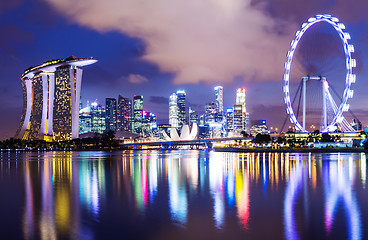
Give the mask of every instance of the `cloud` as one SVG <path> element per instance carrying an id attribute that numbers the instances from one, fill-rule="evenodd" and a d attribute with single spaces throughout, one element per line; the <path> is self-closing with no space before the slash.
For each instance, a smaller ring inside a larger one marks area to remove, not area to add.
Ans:
<path id="1" fill-rule="evenodd" d="M 22 4 L 23 2 L 23 0 L 4 0 L 0 1 L 0 13 L 4 11 L 5 10 L 13 9 L 14 8 Z"/>
<path id="2" fill-rule="evenodd" d="M 127 77 L 123 77 L 123 79 L 125 79 L 129 81 L 130 83 L 137 84 L 141 84 L 149 81 L 148 80 L 146 77 L 145 77 L 141 75 L 137 74 L 131 74 Z"/>
<path id="3" fill-rule="evenodd" d="M 167 97 L 155 96 L 151 96 L 149 101 L 152 103 L 160 104 L 164 104 L 167 105 L 169 103 L 169 99 Z"/>
<path id="4" fill-rule="evenodd" d="M 81 0 L 43 0 L 49 3 L 69 20 L 101 32 L 114 31 L 119 31 L 132 37 L 140 38 L 145 44 L 145 50 L 141 59 L 157 64 L 162 72 L 175 73 L 174 83 L 179 84 L 204 82 L 208 84 L 221 82 L 223 84 L 232 82 L 235 77 L 241 77 L 245 80 L 280 80 L 283 70 L 283 65 L 292 35 L 297 27 L 292 23 L 287 24 L 282 20 L 270 17 L 259 9 L 253 7 L 250 0 L 184 0 L 143 0 L 139 1 L 133 0 L 93 0 L 89 1 Z"/>

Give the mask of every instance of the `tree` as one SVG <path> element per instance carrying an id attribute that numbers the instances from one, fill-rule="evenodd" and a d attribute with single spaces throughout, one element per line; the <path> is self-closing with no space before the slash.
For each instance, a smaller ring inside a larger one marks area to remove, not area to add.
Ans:
<path id="1" fill-rule="evenodd" d="M 249 135 L 250 134 L 246 133 L 247 132 L 243 130 L 242 132 L 241 130 L 241 135 L 244 137 L 249 137 Z"/>
<path id="2" fill-rule="evenodd" d="M 269 134 L 259 134 L 261 133 L 257 134 L 255 138 L 254 137 L 254 142 L 258 144 L 267 143 L 269 143 L 271 140 L 271 138 Z"/>
<path id="3" fill-rule="evenodd" d="M 323 133 L 321 138 L 321 142 L 333 142 L 334 140 L 333 136 L 332 138 L 331 135 L 327 133 Z"/>

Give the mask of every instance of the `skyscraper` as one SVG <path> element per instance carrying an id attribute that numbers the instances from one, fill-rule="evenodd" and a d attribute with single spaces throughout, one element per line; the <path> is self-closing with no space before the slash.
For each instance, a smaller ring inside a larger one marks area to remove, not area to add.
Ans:
<path id="1" fill-rule="evenodd" d="M 223 87 L 221 86 L 217 86 L 214 88 L 215 94 L 215 102 L 217 106 L 217 113 L 223 113 Z"/>
<path id="2" fill-rule="evenodd" d="M 179 90 L 176 92 L 177 98 L 178 112 L 179 126 L 183 126 L 187 122 L 186 117 L 186 94 L 184 90 Z"/>
<path id="3" fill-rule="evenodd" d="M 241 105 L 242 107 L 242 112 L 245 113 L 246 111 L 246 97 L 245 88 L 238 88 L 236 91 L 236 105 Z"/>
<path id="4" fill-rule="evenodd" d="M 242 106 L 242 129 L 247 132 L 249 132 L 249 114 L 246 109 L 246 92 L 245 88 L 238 88 L 236 92 L 236 105 L 238 105 Z"/>
<path id="5" fill-rule="evenodd" d="M 240 135 L 241 131 L 243 131 L 243 117 L 244 115 L 242 111 L 242 105 L 234 105 L 233 122 L 233 131 L 235 135 Z"/>
<path id="6" fill-rule="evenodd" d="M 131 99 L 122 97 L 120 94 L 118 99 L 117 118 L 117 131 L 132 131 L 132 103 Z"/>
<path id="7" fill-rule="evenodd" d="M 154 134 L 154 131 L 157 130 L 157 120 L 155 114 L 151 113 L 152 112 L 147 112 L 143 111 L 142 126 L 142 131 L 145 136 L 150 136 L 151 138 Z"/>
<path id="8" fill-rule="evenodd" d="M 87 133 L 92 131 L 91 111 L 91 105 L 90 107 L 88 100 L 87 102 L 87 106 L 83 108 L 80 109 L 79 114 L 79 134 Z"/>
<path id="9" fill-rule="evenodd" d="M 83 70 L 80 68 L 94 63 L 98 60 L 82 58 L 68 57 L 69 58 L 49 61 L 35 67 L 27 69 L 22 75 L 23 97 L 23 107 L 21 123 L 14 137 L 26 140 L 37 140 L 35 139 L 60 141 L 78 138 L 79 134 L 79 109 L 82 74 Z"/>
<path id="10" fill-rule="evenodd" d="M 105 106 L 106 116 L 105 121 L 106 119 L 106 131 L 112 131 L 116 132 L 116 120 L 117 116 L 116 111 L 116 99 L 114 98 L 106 98 Z"/>
<path id="11" fill-rule="evenodd" d="M 197 123 L 195 124 L 199 125 L 199 118 L 197 113 L 193 109 L 192 110 L 190 106 L 189 109 L 189 120 L 190 124 Z"/>
<path id="12" fill-rule="evenodd" d="M 217 106 L 218 105 L 214 102 L 210 103 L 205 105 L 205 123 L 207 124 L 216 122 Z"/>
<path id="13" fill-rule="evenodd" d="M 106 131 L 106 124 L 105 115 L 106 117 L 105 109 L 101 105 L 96 102 L 93 102 L 91 105 L 91 113 L 90 111 L 91 117 L 91 131 L 93 132 L 102 134 L 103 133 Z"/>
<path id="14" fill-rule="evenodd" d="M 179 115 L 178 106 L 178 99 L 176 94 L 174 93 L 170 95 L 169 100 L 169 122 L 170 126 L 174 128 L 178 128 L 179 126 L 179 118 L 178 113 Z"/>
<path id="15" fill-rule="evenodd" d="M 137 96 L 135 95 L 133 99 L 133 132 L 141 134 L 142 132 L 143 106 L 143 96 Z"/>
<path id="16" fill-rule="evenodd" d="M 232 108 L 227 108 L 226 113 L 226 131 L 229 133 L 233 131 L 233 127 L 234 115 L 234 109 Z"/>

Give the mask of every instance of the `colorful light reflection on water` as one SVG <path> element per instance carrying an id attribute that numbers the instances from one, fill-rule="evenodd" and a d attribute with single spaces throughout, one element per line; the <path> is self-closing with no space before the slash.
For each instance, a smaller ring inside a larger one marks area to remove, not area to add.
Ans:
<path id="1" fill-rule="evenodd" d="M 0 173 L 1 208 L 0 227 L 6 239 L 113 239 L 119 238 L 142 239 L 170 239 L 174 236 L 179 239 L 222 239 L 227 238 L 272 239 L 367 239 L 367 219 L 368 208 L 365 203 L 368 196 L 366 185 L 366 154 L 340 154 L 224 153 L 188 150 L 176 151 L 79 152 L 47 152 L 43 153 L 1 152 Z"/>

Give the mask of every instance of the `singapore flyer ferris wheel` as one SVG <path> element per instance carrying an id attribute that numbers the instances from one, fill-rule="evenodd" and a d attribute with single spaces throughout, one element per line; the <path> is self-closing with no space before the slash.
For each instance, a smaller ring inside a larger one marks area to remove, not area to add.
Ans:
<path id="1" fill-rule="evenodd" d="M 287 60 L 285 63 L 285 72 L 283 77 L 284 83 L 283 89 L 284 95 L 284 101 L 286 105 L 286 111 L 290 118 L 290 122 L 295 125 L 295 129 L 300 132 L 307 132 L 307 110 L 306 112 L 307 105 L 306 101 L 307 97 L 307 85 L 311 80 L 319 83 L 322 93 L 321 102 L 321 115 L 320 132 L 332 132 L 337 130 L 346 131 L 354 131 L 354 130 L 344 117 L 342 113 L 349 111 L 349 107 L 348 100 L 353 97 L 353 91 L 350 86 L 356 81 L 356 76 L 353 72 L 353 68 L 356 67 L 356 60 L 352 58 L 352 54 L 354 51 L 354 46 L 349 43 L 350 38 L 350 34 L 345 31 L 345 25 L 339 21 L 339 19 L 330 15 L 324 14 L 309 18 L 307 23 L 303 23 L 300 30 L 296 32 L 295 38 L 291 43 L 291 48 L 287 53 Z M 302 118 L 298 119 L 299 115 L 299 107 L 298 105 L 297 115 L 293 106 L 296 96 L 292 99 L 290 88 L 291 70 L 294 54 L 301 39 L 308 29 L 314 25 L 321 22 L 325 22 L 332 26 L 336 31 L 342 42 L 345 59 L 344 89 L 339 97 L 338 104 L 334 99 L 330 91 L 330 82 L 323 76 L 308 76 L 302 77 L 299 87 L 297 91 L 300 93 L 299 100 L 299 106 L 302 101 Z M 328 110 L 331 116 L 328 116 Z"/>

